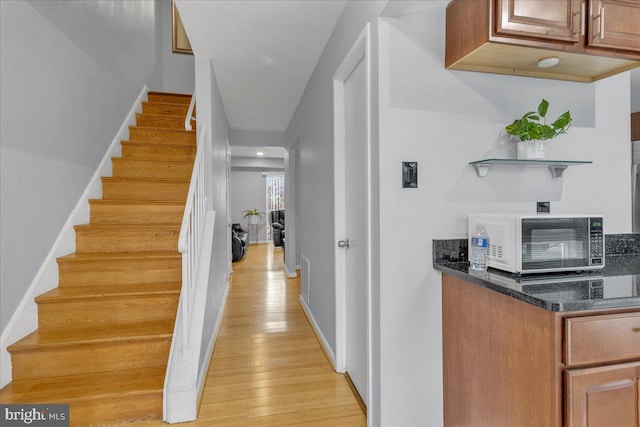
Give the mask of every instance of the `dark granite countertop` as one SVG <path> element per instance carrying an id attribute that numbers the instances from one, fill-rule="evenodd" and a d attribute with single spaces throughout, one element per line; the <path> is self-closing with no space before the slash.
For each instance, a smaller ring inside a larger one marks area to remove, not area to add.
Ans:
<path id="1" fill-rule="evenodd" d="M 484 272 L 473 271 L 466 260 L 467 246 L 467 239 L 434 240 L 434 268 L 444 273 L 452 275 L 461 279 L 498 292 L 550 311 L 559 312 L 630 307 L 640 307 L 640 251 L 638 246 L 640 234 L 607 236 L 607 252 L 604 269 L 598 271 L 518 275 L 491 268 Z"/>

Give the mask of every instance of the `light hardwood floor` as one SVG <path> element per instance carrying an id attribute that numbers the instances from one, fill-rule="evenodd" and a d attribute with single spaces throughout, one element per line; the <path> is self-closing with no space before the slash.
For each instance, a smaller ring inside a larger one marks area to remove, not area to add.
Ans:
<path id="1" fill-rule="evenodd" d="M 334 372 L 325 356 L 299 303 L 299 280 L 287 279 L 283 271 L 283 252 L 266 244 L 250 245 L 247 257 L 242 261 L 234 263 L 229 292 L 203 395 L 198 420 L 181 426 L 287 426 L 291 425 L 310 426 L 366 426 L 366 418 L 343 376 Z M 159 420 L 132 424 L 138 426 L 163 426 Z"/>

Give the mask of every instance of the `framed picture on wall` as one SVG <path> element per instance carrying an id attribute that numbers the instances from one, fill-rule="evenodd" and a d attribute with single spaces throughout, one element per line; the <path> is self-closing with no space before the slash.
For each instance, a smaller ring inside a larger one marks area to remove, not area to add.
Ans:
<path id="1" fill-rule="evenodd" d="M 174 53 L 193 54 L 192 49 L 184 28 L 174 1 L 172 1 L 172 49 Z"/>

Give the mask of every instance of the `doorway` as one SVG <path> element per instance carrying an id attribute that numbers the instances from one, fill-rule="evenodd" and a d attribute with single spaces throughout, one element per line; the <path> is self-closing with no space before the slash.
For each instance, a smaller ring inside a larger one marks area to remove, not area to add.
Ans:
<path id="1" fill-rule="evenodd" d="M 371 251 L 370 246 L 370 195 L 371 191 L 370 166 L 370 82 L 369 25 L 367 25 L 334 75 L 334 178 L 336 240 L 335 255 L 336 269 L 335 273 L 336 289 L 336 371 L 347 373 L 365 405 L 369 403 L 370 363 L 370 288 Z"/>

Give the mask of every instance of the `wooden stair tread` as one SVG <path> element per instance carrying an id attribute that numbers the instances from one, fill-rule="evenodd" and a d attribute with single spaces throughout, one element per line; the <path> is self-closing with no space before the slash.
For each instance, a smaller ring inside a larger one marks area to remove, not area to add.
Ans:
<path id="1" fill-rule="evenodd" d="M 189 104 L 181 103 L 169 102 L 167 99 L 162 101 L 142 101 L 142 113 L 146 113 L 149 108 L 157 112 L 153 114 L 163 114 L 176 115 L 178 112 L 184 119 L 188 111 Z M 194 103 L 193 114 L 195 115 L 196 111 L 196 107 Z"/>
<path id="2" fill-rule="evenodd" d="M 157 230 L 161 229 L 164 230 L 178 230 L 181 228 L 181 224 L 176 224 L 170 223 L 166 224 L 162 223 L 152 224 L 111 224 L 108 223 L 104 224 L 85 224 L 73 226 L 75 230 L 95 230 L 100 229 L 121 230 L 142 230 L 140 231 Z"/>
<path id="3" fill-rule="evenodd" d="M 131 177 L 101 177 L 102 181 L 123 182 L 141 182 L 152 183 L 156 182 L 165 183 L 190 183 L 190 179 L 185 179 L 163 178 L 153 178 Z"/>
<path id="4" fill-rule="evenodd" d="M 177 206 L 184 207 L 185 203 L 178 201 L 152 200 L 130 200 L 108 199 L 89 199 L 89 204 L 104 205 L 137 205 L 170 206 Z"/>
<path id="5" fill-rule="evenodd" d="M 162 148 L 167 148 L 171 147 L 183 150 L 190 150 L 195 152 L 196 146 L 195 142 L 191 144 L 179 143 L 166 142 L 152 141 L 130 140 L 122 140 L 120 145 L 127 146 L 140 146 Z"/>
<path id="6" fill-rule="evenodd" d="M 197 150 L 195 142 L 185 143 L 166 141 L 140 140 L 132 140 L 130 141 L 122 141 L 122 158 L 133 159 L 169 159 L 180 158 L 193 163 Z"/>
<path id="7" fill-rule="evenodd" d="M 166 118 L 180 120 L 184 121 L 185 117 L 184 115 L 167 114 L 151 113 L 135 113 L 138 115 L 146 117 L 155 118 Z M 179 129 L 186 131 L 186 129 L 182 128 L 184 129 Z M 174 104 L 177 105 L 182 105 L 180 104 Z M 188 132 L 192 132 L 193 130 L 192 131 L 188 131 Z M 141 126 L 144 127 L 146 126 Z"/>
<path id="8" fill-rule="evenodd" d="M 180 294 L 181 283 L 177 282 L 167 282 L 165 283 L 122 284 L 90 286 L 79 286 L 68 288 L 57 288 L 47 292 L 35 298 L 37 303 L 41 303 L 54 302 L 62 300 L 71 300 L 100 298 L 111 297 L 118 297 L 152 295 L 175 294 Z"/>
<path id="9" fill-rule="evenodd" d="M 164 105 L 173 106 L 180 106 L 185 108 L 185 111 L 188 107 L 188 104 L 178 103 L 163 101 L 143 101 L 142 103 L 143 105 L 148 104 Z"/>
<path id="10" fill-rule="evenodd" d="M 150 91 L 149 90 L 148 95 L 164 95 L 180 97 L 185 97 L 189 99 L 192 97 L 192 94 L 178 92 L 158 91 Z"/>
<path id="11" fill-rule="evenodd" d="M 172 338 L 174 320 L 156 320 L 151 321 L 89 326 L 58 329 L 38 329 L 17 342 L 8 347 L 8 351 L 15 352 L 39 349 L 116 342 L 136 340 L 147 340 Z"/>
<path id="12" fill-rule="evenodd" d="M 124 157 L 114 157 L 111 161 L 119 162 L 123 162 L 139 164 L 156 164 L 165 165 L 163 164 L 171 165 L 175 164 L 186 165 L 193 165 L 193 162 L 182 160 L 160 160 L 144 159 L 140 159 Z"/>
<path id="13" fill-rule="evenodd" d="M 159 201 L 154 198 L 150 198 L 150 200 L 102 199 L 89 199 L 90 211 L 90 224 L 151 224 L 162 223 L 181 224 L 184 215 L 185 203 L 181 201 L 163 200 Z"/>
<path id="14" fill-rule="evenodd" d="M 148 95 L 149 102 L 159 102 L 151 99 L 157 97 L 163 99 L 169 98 L 178 101 L 179 103 L 188 105 L 190 103 L 192 96 L 191 94 L 187 94 L 166 92 L 162 92 L 150 91 Z M 165 100 L 161 102 L 166 102 Z"/>
<path id="15" fill-rule="evenodd" d="M 141 395 L 151 393 L 162 393 L 166 368 L 162 366 L 146 368 L 114 371 L 79 375 L 18 381 L 13 381 L 0 391 L 0 397 L 3 404 L 16 403 L 73 403 L 128 396 L 132 398 Z"/>
<path id="16" fill-rule="evenodd" d="M 151 259 L 170 259 L 181 258 L 181 254 L 176 251 L 141 251 L 137 252 L 106 252 L 84 253 L 73 253 L 56 258 L 58 262 L 63 262 L 93 261 L 116 260 L 128 260 Z"/>
<path id="17" fill-rule="evenodd" d="M 149 90 L 148 95 L 165 95 L 181 97 L 185 97 L 189 99 L 191 98 L 192 94 L 183 93 L 177 92 L 157 91 L 150 91 Z"/>
<path id="18" fill-rule="evenodd" d="M 138 128 L 153 127 L 169 129 L 183 130 L 187 132 L 193 132 L 193 128 L 189 131 L 185 129 L 185 115 L 180 115 L 164 113 L 143 112 L 145 113 L 136 113 L 136 125 Z M 196 122 L 192 117 L 190 121 L 192 127 Z"/>
<path id="19" fill-rule="evenodd" d="M 170 128 L 154 126 L 149 126 L 131 125 L 128 129 L 134 129 L 154 131 L 162 132 L 167 133 L 179 133 L 196 134 L 196 130 L 188 131 L 183 128 Z M 160 116 L 163 117 L 165 116 Z"/>

